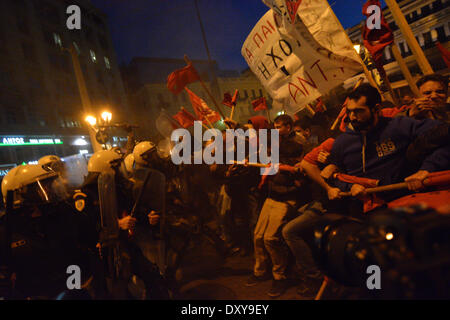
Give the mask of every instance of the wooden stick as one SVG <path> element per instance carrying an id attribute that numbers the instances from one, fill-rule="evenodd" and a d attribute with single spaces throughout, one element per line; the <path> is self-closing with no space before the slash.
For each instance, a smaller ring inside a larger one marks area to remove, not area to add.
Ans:
<path id="1" fill-rule="evenodd" d="M 413 93 L 416 97 L 419 97 L 420 95 L 418 88 L 405 62 L 400 53 L 396 44 L 392 42 L 391 46 L 392 52 L 399 66 Z"/>
<path id="2" fill-rule="evenodd" d="M 203 80 L 199 74 L 199 79 L 200 83 L 212 101 L 220 115 L 225 119 L 225 118 L 224 114 L 222 110 L 219 106 L 215 99 L 212 95 L 208 88 L 206 86 Z M 184 59 L 187 64 L 192 64 L 192 63 L 187 56 L 188 55 L 184 55 Z"/>
<path id="3" fill-rule="evenodd" d="M 329 281 L 328 277 L 325 276 L 321 286 L 318 293 L 317 294 L 314 300 L 320 300 L 329 282 Z"/>
<path id="4" fill-rule="evenodd" d="M 235 108 L 235 105 L 233 104 L 230 115 L 230 120 L 232 120 Z"/>
<path id="5" fill-rule="evenodd" d="M 307 104 L 306 107 L 309 112 L 314 116 L 315 114 L 315 112 L 310 105 L 311 104 Z"/>
<path id="6" fill-rule="evenodd" d="M 243 165 L 255 167 L 260 167 L 267 168 L 271 166 L 271 164 L 252 163 L 244 163 L 232 160 L 231 160 L 229 164 Z"/>
<path id="7" fill-rule="evenodd" d="M 271 122 L 270 114 L 269 109 L 266 109 L 266 111 L 269 123 Z"/>
<path id="8" fill-rule="evenodd" d="M 392 16 L 394 20 L 398 26 L 404 38 L 410 47 L 415 59 L 424 75 L 431 74 L 434 72 L 424 53 L 422 49 L 418 43 L 411 29 L 397 2 L 393 0 L 385 0 L 386 4 L 389 8 L 391 12 Z"/>

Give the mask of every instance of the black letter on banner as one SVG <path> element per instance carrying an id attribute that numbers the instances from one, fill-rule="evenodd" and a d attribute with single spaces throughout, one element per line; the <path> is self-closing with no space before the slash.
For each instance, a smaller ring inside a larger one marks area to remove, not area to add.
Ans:
<path id="1" fill-rule="evenodd" d="M 271 75 L 270 72 L 269 72 L 264 64 L 264 63 L 261 62 L 261 65 L 265 68 L 262 70 L 259 65 L 258 68 L 259 70 L 265 78 L 267 81 L 268 77 L 266 76 L 266 72 L 270 78 Z"/>
<path id="2" fill-rule="evenodd" d="M 290 75 L 285 66 L 283 66 L 279 69 L 287 76 L 289 76 Z"/>
<path id="3" fill-rule="evenodd" d="M 280 41 L 279 39 L 279 44 L 280 48 L 286 56 L 290 56 L 288 55 L 292 54 L 292 48 L 291 46 L 286 40 L 282 39 Z M 286 52 L 281 44 L 283 42 L 287 45 L 289 49 L 289 53 L 286 53 Z"/>
<path id="4" fill-rule="evenodd" d="M 283 59 L 281 57 L 277 56 L 273 53 L 273 47 L 272 45 L 271 52 L 270 54 L 265 54 L 270 57 L 271 57 L 275 66 L 275 68 L 278 68 L 278 66 L 275 59 L 280 59 L 278 60 L 283 61 Z"/>

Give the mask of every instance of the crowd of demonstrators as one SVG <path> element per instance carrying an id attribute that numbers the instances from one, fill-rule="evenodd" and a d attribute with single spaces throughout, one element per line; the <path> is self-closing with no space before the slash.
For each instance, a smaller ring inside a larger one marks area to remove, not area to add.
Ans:
<path id="1" fill-rule="evenodd" d="M 431 173 L 450 169 L 448 79 L 439 75 L 427 75 L 417 83 L 421 96 L 416 98 L 403 97 L 404 106 L 390 105 L 382 101 L 379 92 L 366 83 L 347 94 L 346 115 L 341 119 L 340 132 L 329 133 L 331 122 L 318 114 L 313 119 L 301 117 L 295 121 L 287 114 L 279 115 L 271 124 L 264 116 L 254 116 L 244 125 L 225 118 L 225 122 L 231 129 L 255 129 L 257 139 L 251 139 L 247 136 L 236 138 L 245 140 L 245 159 L 238 159 L 237 144 L 223 130 L 221 138 L 224 146 L 222 164 L 174 165 L 169 159 L 158 154 L 156 145 L 148 141 L 138 143 L 130 142 L 124 164 L 129 172 L 124 172 L 120 163 L 125 157 L 112 150 L 105 151 L 106 161 L 98 160 L 99 169 L 95 169 L 95 160 L 103 151 L 93 156 L 82 192 L 74 195 L 75 202 L 82 201 L 83 207 L 75 206 L 78 211 L 98 211 L 99 203 L 98 178 L 101 172 L 113 169 L 115 173 L 117 199 L 119 211 L 129 213 L 144 183 L 149 168 L 163 182 L 159 188 L 149 188 L 137 217 L 124 214 L 118 218 L 118 228 L 125 239 L 131 229 L 137 233 L 133 240 L 124 241 L 131 258 L 131 268 L 149 285 L 162 286 L 156 265 L 160 268 L 153 247 L 148 245 L 155 239 L 149 234 L 158 232 L 165 206 L 176 206 L 186 217 L 193 214 L 202 223 L 210 221 L 215 223 L 217 232 L 226 245 L 228 254 L 254 255 L 253 271 L 245 285 L 254 286 L 271 279 L 272 283 L 268 296 L 279 297 L 295 282 L 289 270 L 294 270 L 296 279 L 300 279 L 298 291 L 301 296 L 313 298 L 324 276 L 313 256 L 307 234 L 326 215 L 348 215 L 363 220 L 374 210 L 408 193 L 423 188 L 423 182 Z M 278 143 L 279 155 L 278 171 L 273 175 L 261 174 L 261 168 L 249 162 L 255 157 L 249 152 L 271 152 L 274 143 Z M 380 193 L 375 196 L 367 193 L 367 187 L 395 184 L 406 181 L 409 189 Z M 269 141 L 265 148 L 260 147 L 260 129 L 276 129 L 279 134 L 279 141 Z M 96 217 L 91 224 L 99 231 L 99 214 L 87 212 L 88 217 Z M 229 151 L 239 163 L 229 163 L 225 151 Z M 291 255 L 295 261 L 295 268 L 289 268 Z M 162 289 L 157 298 L 166 298 Z M 343 192 L 349 192 L 352 197 L 344 197 Z M 90 247 L 97 241 L 90 239 Z"/>
<path id="2" fill-rule="evenodd" d="M 422 78 L 418 83 L 421 96 L 415 99 L 404 97 L 409 106 L 398 106 L 382 101 L 379 91 L 365 83 L 348 94 L 346 113 L 341 125 L 341 133 L 319 138 L 312 135 L 311 119 L 302 118 L 294 122 L 290 116 L 283 115 L 276 118 L 273 125 L 280 133 L 280 171 L 272 177 L 263 176 L 259 184 L 258 188 L 267 188 L 267 192 L 262 196 L 263 202 L 253 234 L 255 264 L 253 273 L 245 285 L 252 286 L 272 278 L 272 286 L 268 293 L 272 297 L 280 296 L 292 282 L 287 273 L 289 250 L 294 255 L 301 281 L 297 291 L 303 296 L 314 297 L 323 278 L 310 249 L 306 236 L 307 232 L 327 214 L 350 215 L 359 219 L 365 219 L 366 213 L 410 192 L 421 189 L 423 180 L 432 172 L 450 169 L 450 154 L 447 118 L 448 106 L 446 102 L 448 82 L 443 76 L 431 75 Z M 409 191 L 384 192 L 375 196 L 366 194 L 367 187 L 393 184 L 403 181 L 407 182 Z M 251 187 L 242 185 L 238 192 L 229 198 L 244 204 L 243 199 L 249 196 Z M 238 208 L 228 205 L 230 211 L 248 210 L 245 206 Z M 342 197 L 341 193 L 349 191 L 352 197 Z M 321 123 L 325 132 L 330 123 Z M 236 171 L 236 165 L 227 169 Z M 233 122 L 233 129 L 240 126 Z"/>

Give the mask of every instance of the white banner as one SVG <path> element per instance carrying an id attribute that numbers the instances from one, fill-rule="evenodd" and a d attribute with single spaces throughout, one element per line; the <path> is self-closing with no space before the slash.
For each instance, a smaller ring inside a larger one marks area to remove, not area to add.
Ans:
<path id="1" fill-rule="evenodd" d="M 293 114 L 303 109 L 305 105 L 313 101 L 355 74 L 362 70 L 357 55 L 326 0 L 303 0 L 299 6 L 297 12 L 298 16 L 293 25 L 285 12 L 285 7 L 280 8 L 284 0 L 265 0 L 266 4 L 271 5 L 275 4 L 274 10 L 269 10 L 259 21 L 245 41 L 241 52 L 250 67 L 274 100 L 274 107 L 285 109 L 288 113 Z"/>

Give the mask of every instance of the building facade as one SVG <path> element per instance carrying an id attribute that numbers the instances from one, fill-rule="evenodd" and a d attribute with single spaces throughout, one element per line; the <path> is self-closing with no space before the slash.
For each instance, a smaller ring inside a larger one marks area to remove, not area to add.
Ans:
<path id="1" fill-rule="evenodd" d="M 106 16 L 92 5 L 89 0 L 2 0 L 0 4 L 0 99 L 0 166 L 3 173 L 11 166 L 38 160 L 42 155 L 55 154 L 62 157 L 91 151 L 90 142 L 79 91 L 70 54 L 61 48 L 69 48 L 73 42 L 79 51 L 79 60 L 93 108 L 93 113 L 97 115 L 106 109 L 113 113 L 113 118 L 117 120 L 125 119 L 128 112 L 125 92 L 107 25 Z M 69 5 L 78 5 L 81 10 L 81 30 L 68 30 L 66 23 L 69 16 L 66 12 Z"/>
<path id="2" fill-rule="evenodd" d="M 137 120 L 139 137 L 159 140 L 161 136 L 156 127 L 156 122 L 162 109 L 169 115 L 175 115 L 182 106 L 194 115 L 187 93 L 184 91 L 177 95 L 174 94 L 167 89 L 167 76 L 175 70 L 183 68 L 186 64 L 183 59 L 145 58 L 136 58 L 122 71 L 129 96 L 129 100 L 134 114 L 141 115 Z M 217 85 L 215 98 L 226 117 L 230 116 L 231 109 L 221 103 L 226 92 L 233 94 L 237 88 L 239 93 L 233 119 L 245 124 L 251 116 L 259 114 L 267 115 L 266 111 L 254 112 L 250 102 L 264 95 L 270 108 L 272 100 L 255 75 L 248 69 L 241 73 L 237 71 L 229 70 L 219 70 L 217 63 L 213 61 L 214 74 L 217 75 Z M 202 60 L 193 60 L 192 62 L 208 89 L 213 92 L 211 84 L 212 74 L 208 61 Z M 188 88 L 204 100 L 212 110 L 217 110 L 199 81 L 188 85 Z"/>
<path id="3" fill-rule="evenodd" d="M 438 40 L 445 48 L 450 49 L 450 0 L 404 0 L 397 1 L 412 31 L 423 50 L 434 71 L 439 73 L 446 74 L 450 72 L 435 44 Z M 421 77 L 422 73 L 407 43 L 393 18 L 389 8 L 384 8 L 383 13 L 394 34 L 394 42 L 398 47 L 412 75 L 416 80 Z M 406 94 L 412 94 L 410 89 L 392 53 L 390 45 L 385 48 L 383 56 L 385 62 L 384 67 L 394 90 L 400 97 Z M 347 33 L 354 44 L 363 44 L 361 32 L 364 22 L 359 25 L 347 29 Z"/>

